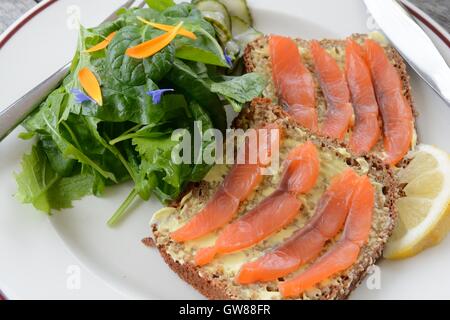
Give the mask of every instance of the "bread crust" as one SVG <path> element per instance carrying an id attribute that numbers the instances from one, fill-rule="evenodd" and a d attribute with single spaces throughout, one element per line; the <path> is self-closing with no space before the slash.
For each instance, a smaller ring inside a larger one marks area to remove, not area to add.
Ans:
<path id="1" fill-rule="evenodd" d="M 381 257 L 384 246 L 395 226 L 397 212 L 394 204 L 401 191 L 392 171 L 380 159 L 373 155 L 364 156 L 370 166 L 369 172 L 384 185 L 385 206 L 389 208 L 388 216 L 383 217 L 384 225 L 381 232 L 377 234 L 375 244 L 366 244 L 362 249 L 358 262 L 339 276 L 340 284 L 326 285 L 320 288 L 321 294 L 316 298 L 325 300 L 332 299 L 346 299 L 365 277 L 370 267 Z M 188 283 L 209 299 L 234 299 L 241 298 L 230 293 L 225 283 L 216 279 L 214 275 L 206 274 L 198 267 L 188 262 L 182 264 L 175 260 L 168 252 L 166 245 L 156 245 L 159 251 L 169 267 Z M 234 121 L 233 127 L 245 129 L 269 122 L 276 122 L 283 126 L 299 127 L 279 106 L 273 105 L 270 99 L 264 98 L 257 98 L 252 102 L 250 107 L 245 109 Z M 311 135 L 311 139 L 321 143 L 324 148 L 335 148 L 344 147 L 329 139 Z M 204 189 L 206 185 L 198 185 L 190 190 L 200 197 L 207 194 Z M 152 230 L 157 244 L 159 243 L 158 239 L 161 235 L 156 225 L 152 225 Z M 353 166 L 357 166 L 356 157 L 350 156 L 346 161 Z"/>

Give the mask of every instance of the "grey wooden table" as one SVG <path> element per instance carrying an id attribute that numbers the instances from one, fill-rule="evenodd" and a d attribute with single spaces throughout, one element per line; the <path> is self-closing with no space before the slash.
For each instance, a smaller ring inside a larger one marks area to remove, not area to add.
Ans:
<path id="1" fill-rule="evenodd" d="M 41 0 L 0 0 L 0 33 L 2 32 L 19 17 L 26 11 L 35 5 Z M 450 32 L 450 0 L 409 0 L 430 15 L 434 19 L 443 26 L 446 30 Z"/>

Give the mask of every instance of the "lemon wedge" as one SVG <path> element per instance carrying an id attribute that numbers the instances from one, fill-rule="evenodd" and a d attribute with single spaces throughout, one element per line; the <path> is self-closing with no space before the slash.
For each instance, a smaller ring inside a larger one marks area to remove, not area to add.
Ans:
<path id="1" fill-rule="evenodd" d="M 384 257 L 391 259 L 401 259 L 415 255 L 427 248 L 438 244 L 447 234 L 450 230 L 450 158 L 448 153 L 430 145 L 421 144 L 407 156 L 412 159 L 407 166 L 399 170 L 397 174 L 401 184 L 405 184 L 405 197 L 399 198 L 396 203 L 399 216 L 398 223 L 384 251 Z"/>

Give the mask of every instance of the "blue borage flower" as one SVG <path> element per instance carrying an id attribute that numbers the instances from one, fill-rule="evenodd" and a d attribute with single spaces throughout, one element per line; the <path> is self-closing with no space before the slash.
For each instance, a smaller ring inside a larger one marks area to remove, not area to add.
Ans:
<path id="1" fill-rule="evenodd" d="M 79 104 L 80 104 L 86 101 L 91 101 L 95 103 L 97 103 L 96 101 L 84 93 L 80 90 L 76 88 L 72 88 L 74 89 L 71 89 L 71 93 L 74 94 L 75 102 Z"/>
<path id="2" fill-rule="evenodd" d="M 228 56 L 226 52 L 224 52 L 224 56 L 226 61 L 229 66 L 232 66 L 232 59 L 229 55 Z"/>
<path id="3" fill-rule="evenodd" d="M 152 97 L 153 104 L 158 104 L 161 102 L 162 96 L 165 92 L 172 92 L 175 90 L 173 89 L 158 89 L 156 90 L 152 90 L 147 92 L 148 95 Z"/>

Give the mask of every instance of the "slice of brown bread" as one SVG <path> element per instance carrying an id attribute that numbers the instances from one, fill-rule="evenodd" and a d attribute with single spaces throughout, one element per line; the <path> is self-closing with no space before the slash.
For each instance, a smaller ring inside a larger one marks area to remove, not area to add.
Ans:
<path id="1" fill-rule="evenodd" d="M 263 75 L 266 79 L 268 84 L 263 93 L 264 97 L 272 99 L 275 103 L 279 103 L 272 78 L 272 69 L 269 48 L 269 36 L 262 36 L 249 44 L 246 48 L 244 56 L 244 61 L 246 72 L 256 72 Z M 363 44 L 366 38 L 371 38 L 380 43 L 384 48 L 387 55 L 393 66 L 397 69 L 403 85 L 403 94 L 412 107 L 414 116 L 418 116 L 414 108 L 413 99 L 411 93 L 410 80 L 407 72 L 405 63 L 399 53 L 391 46 L 388 43 L 381 34 L 375 32 L 371 34 L 355 34 L 350 37 L 358 43 Z M 316 84 L 316 104 L 320 123 L 323 118 L 326 111 L 326 104 L 324 96 L 320 88 L 317 77 L 314 73 L 314 63 L 309 48 L 309 41 L 301 39 L 295 39 L 302 57 L 303 61 L 312 74 Z M 321 46 L 327 50 L 335 59 L 343 71 L 345 64 L 345 52 L 346 40 L 337 40 L 325 39 L 320 41 Z M 374 147 L 373 152 L 378 153 L 383 152 L 383 144 L 380 138 L 379 143 Z M 414 147 L 418 136 L 414 134 L 411 146 Z"/>
<path id="2" fill-rule="evenodd" d="M 234 122 L 234 127 L 243 129 L 259 127 L 266 123 L 278 123 L 285 133 L 285 138 L 280 151 L 282 161 L 291 148 L 310 139 L 320 150 L 321 169 L 318 182 L 311 192 L 300 197 L 305 206 L 294 222 L 268 239 L 250 248 L 237 253 L 218 257 L 212 263 L 198 268 L 193 262 L 193 257 L 197 249 L 211 244 L 216 237 L 216 233 L 197 240 L 181 244 L 170 240 L 169 233 L 195 215 L 217 189 L 229 169 L 227 165 L 216 165 L 203 181 L 194 186 L 176 206 L 159 210 L 153 217 L 151 226 L 155 243 L 165 261 L 178 275 L 208 298 L 213 299 L 282 299 L 277 289 L 277 284 L 284 279 L 267 283 L 257 283 L 249 285 L 235 284 L 234 279 L 241 265 L 260 256 L 287 238 L 306 223 L 314 213 L 318 199 L 325 190 L 333 176 L 350 166 L 360 174 L 367 174 L 376 189 L 376 203 L 373 216 L 373 220 L 368 242 L 362 249 L 356 263 L 349 269 L 321 283 L 312 289 L 305 292 L 299 299 L 345 299 L 362 280 L 368 271 L 381 255 L 385 244 L 394 228 L 397 215 L 394 204 L 400 190 L 392 171 L 374 155 L 358 157 L 350 156 L 345 147 L 325 138 L 314 136 L 301 129 L 279 106 L 272 104 L 270 99 L 259 98 L 253 101 L 250 107 L 245 109 Z M 239 216 L 269 195 L 280 178 L 277 174 L 273 176 L 266 176 L 261 184 L 250 198 L 242 203 L 239 210 Z M 338 237 L 326 245 L 326 250 Z M 292 274 L 285 277 L 291 278 Z"/>

